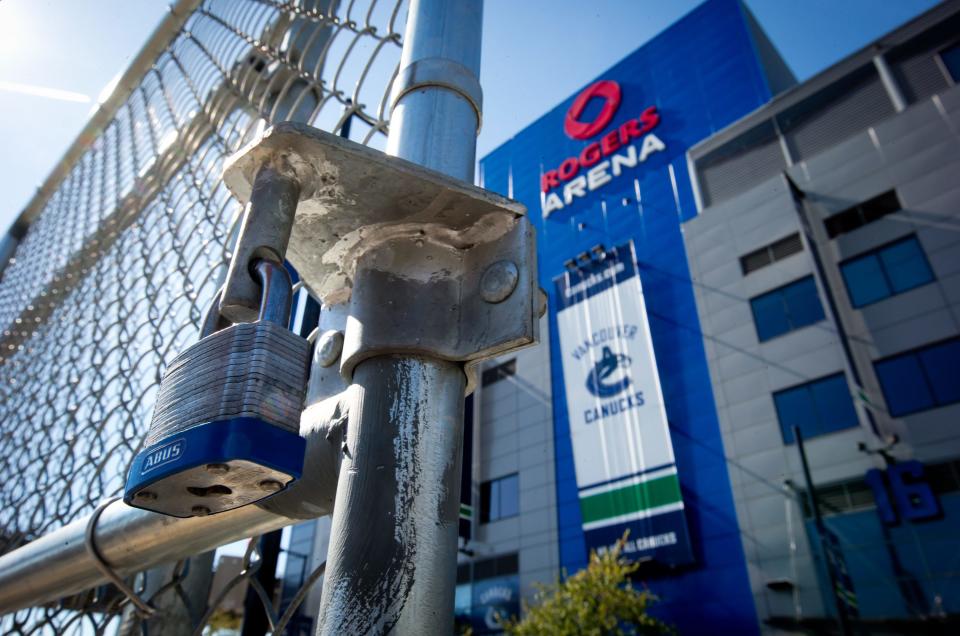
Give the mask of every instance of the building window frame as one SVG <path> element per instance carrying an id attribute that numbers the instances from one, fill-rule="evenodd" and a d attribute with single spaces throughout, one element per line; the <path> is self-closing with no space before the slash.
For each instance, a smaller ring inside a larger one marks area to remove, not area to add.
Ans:
<path id="1" fill-rule="evenodd" d="M 851 306 L 855 309 L 861 309 L 890 298 L 913 290 L 937 281 L 936 275 L 921 243 L 916 235 L 911 233 L 842 260 L 838 265 L 847 293 Z M 882 254 L 899 245 L 911 242 L 916 245 L 923 264 L 929 274 L 929 278 L 901 289 L 895 289 L 896 285 L 888 264 L 884 261 Z M 888 291 L 887 295 L 867 300 L 857 300 L 853 291 L 854 287 L 851 283 L 848 271 L 857 263 L 866 263 L 870 258 L 874 258 L 883 283 Z"/>
<path id="2" fill-rule="evenodd" d="M 797 404 L 791 404 L 790 395 L 799 396 L 803 393 L 810 403 L 808 415 L 814 415 L 815 419 L 801 417 L 801 431 L 805 439 L 809 439 L 846 431 L 858 427 L 860 423 L 844 371 L 839 371 L 773 392 L 772 398 L 783 440 L 786 445 L 796 444 L 792 428 L 793 418 L 784 416 L 785 411 L 792 415 Z M 839 410 L 834 408 L 839 404 L 819 404 L 816 396 L 833 399 L 837 395 L 829 396 L 829 392 L 834 392 L 841 387 L 827 387 L 827 383 L 833 383 L 839 380 L 846 399 Z M 844 421 L 826 423 L 829 415 L 842 416 Z M 840 414 L 840 410 L 847 411 Z"/>
<path id="3" fill-rule="evenodd" d="M 480 484 L 480 524 L 486 524 L 518 516 L 520 512 L 519 499 L 519 472 L 514 472 L 496 478 L 485 481 Z"/>
<path id="4" fill-rule="evenodd" d="M 817 285 L 812 273 L 799 278 L 750 298 L 749 302 L 756 332 L 759 342 L 766 342 L 776 338 L 813 325 L 823 321 L 826 317 Z M 815 319 L 803 322 L 800 315 L 794 316 L 796 308 L 789 303 L 785 294 L 792 288 L 797 288 L 802 285 L 812 285 L 818 309 L 818 315 Z M 768 327 L 764 327 L 766 318 L 757 318 L 764 315 L 758 313 L 761 303 L 778 298 L 783 311 L 783 315 L 789 328 L 772 334 Z"/>
<path id="5" fill-rule="evenodd" d="M 937 376 L 930 367 L 930 359 L 922 355 L 940 349 L 945 349 L 951 345 L 960 347 L 960 337 L 951 337 L 904 351 L 873 361 L 874 366 L 890 415 L 894 417 L 902 417 L 960 403 L 960 396 L 945 398 L 940 394 L 949 389 L 936 380 Z M 914 401 L 923 391 L 926 398 L 921 405 L 899 408 L 896 404 L 901 400 L 891 399 L 893 386 L 897 386 L 908 391 Z M 905 379 L 902 367 L 901 372 L 895 374 L 893 364 L 902 363 L 907 367 L 912 367 Z M 891 369 L 889 377 L 884 369 Z M 912 382 L 908 389 L 905 382 Z"/>
<path id="6" fill-rule="evenodd" d="M 798 232 L 795 232 L 739 257 L 742 272 L 745 276 L 804 251 L 802 240 Z"/>
<path id="7" fill-rule="evenodd" d="M 829 239 L 834 239 L 845 234 L 855 232 L 865 226 L 902 211 L 903 206 L 896 189 L 890 189 L 833 214 L 822 220 Z"/>

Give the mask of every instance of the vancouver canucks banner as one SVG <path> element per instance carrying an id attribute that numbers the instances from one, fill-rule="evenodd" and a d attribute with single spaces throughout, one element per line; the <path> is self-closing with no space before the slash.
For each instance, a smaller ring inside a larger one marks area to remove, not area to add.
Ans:
<path id="1" fill-rule="evenodd" d="M 571 437 L 583 528 L 588 549 L 606 550 L 629 529 L 629 538 L 623 554 L 633 559 L 652 558 L 661 563 L 677 565 L 693 561 L 684 514 L 684 509 L 643 295 L 632 246 L 630 242 L 555 279 L 559 305 L 557 317 Z"/>

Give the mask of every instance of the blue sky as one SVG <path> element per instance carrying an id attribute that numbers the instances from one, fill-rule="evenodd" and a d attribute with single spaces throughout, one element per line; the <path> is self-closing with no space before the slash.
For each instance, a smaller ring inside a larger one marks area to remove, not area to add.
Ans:
<path id="1" fill-rule="evenodd" d="M 0 4 L 0 137 L 4 142 L 0 160 L 0 228 L 13 221 L 86 122 L 105 88 L 125 69 L 168 8 L 165 0 L 3 0 Z M 478 144 L 478 156 L 483 156 L 701 2 L 694 0 L 486 0 L 481 79 L 484 90 L 484 125 Z M 745 0 L 800 81 L 812 75 L 936 4 L 936 0 Z M 22 84 L 67 92 L 51 97 L 25 93 Z"/>

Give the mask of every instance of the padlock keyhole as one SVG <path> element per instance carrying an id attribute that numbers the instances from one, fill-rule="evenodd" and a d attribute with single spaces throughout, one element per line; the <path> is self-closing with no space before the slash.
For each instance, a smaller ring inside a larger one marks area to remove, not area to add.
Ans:
<path id="1" fill-rule="evenodd" d="M 209 497 L 224 496 L 232 494 L 232 490 L 227 486 L 219 484 L 216 484 L 211 486 L 205 487 L 189 486 L 185 489 L 193 495 L 199 497 Z"/>

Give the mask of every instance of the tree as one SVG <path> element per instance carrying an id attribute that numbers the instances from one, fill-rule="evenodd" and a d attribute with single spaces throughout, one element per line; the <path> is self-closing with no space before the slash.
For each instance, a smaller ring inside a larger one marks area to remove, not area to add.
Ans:
<path id="1" fill-rule="evenodd" d="M 533 604 L 524 603 L 525 618 L 521 621 L 514 617 L 503 622 L 506 632 L 512 636 L 539 636 L 543 634 L 558 636 L 590 635 L 595 636 L 672 633 L 671 628 L 647 614 L 647 607 L 658 599 L 647 590 L 634 587 L 630 577 L 639 567 L 639 563 L 630 563 L 621 554 L 627 536 L 626 532 L 612 549 L 601 555 L 591 551 L 588 567 L 563 581 L 550 585 L 539 585 Z"/>

